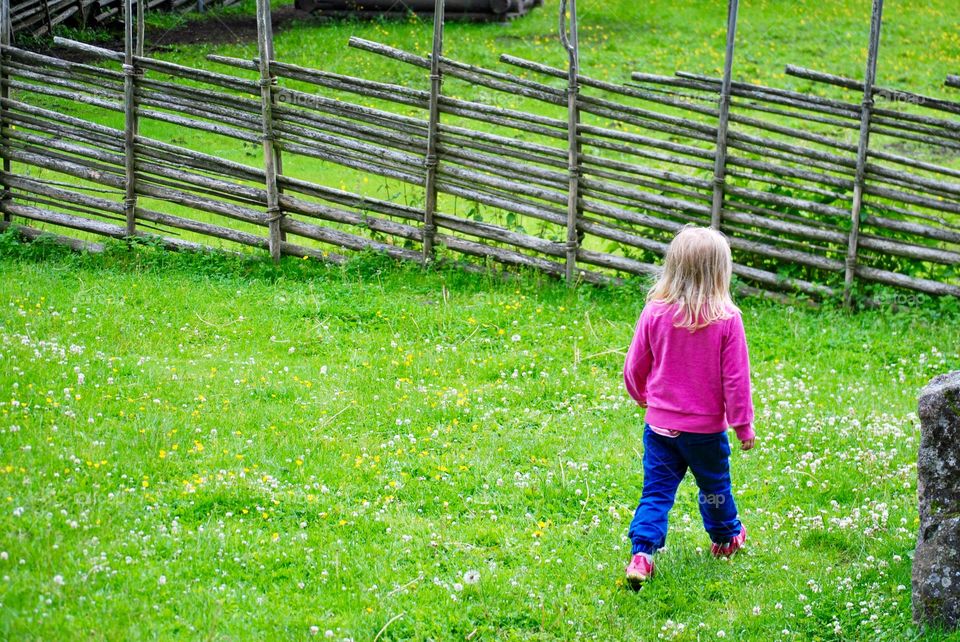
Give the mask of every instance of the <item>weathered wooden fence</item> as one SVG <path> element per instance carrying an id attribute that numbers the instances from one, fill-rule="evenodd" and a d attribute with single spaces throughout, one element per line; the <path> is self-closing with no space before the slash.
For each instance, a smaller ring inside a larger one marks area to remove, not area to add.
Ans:
<path id="1" fill-rule="evenodd" d="M 349 46 L 421 70 L 430 82 L 427 90 L 311 69 L 275 60 L 267 0 L 260 1 L 258 59 L 207 56 L 220 70 L 190 68 L 144 56 L 129 4 L 124 54 L 62 39 L 60 44 L 100 59 L 102 64 L 79 64 L 11 47 L 6 19 L 0 62 L 4 227 L 17 221 L 28 236 L 42 228 L 69 237 L 69 230 L 115 237 L 153 235 L 172 247 L 200 248 L 204 236 L 284 254 L 341 261 L 343 250 L 372 249 L 419 262 L 443 255 L 465 255 L 543 271 L 576 282 L 602 282 L 621 274 L 652 274 L 672 235 L 686 223 L 713 225 L 725 231 L 734 250 L 737 278 L 746 291 L 797 292 L 810 296 L 849 295 L 858 283 L 877 283 L 960 297 L 960 170 L 935 160 L 960 150 L 960 103 L 882 87 L 874 83 L 883 1 L 875 0 L 865 83 L 792 66 L 787 73 L 848 90 L 860 99 L 842 100 L 731 81 L 738 2 L 729 3 L 727 62 L 722 78 L 679 72 L 672 78 L 636 72 L 626 84 L 597 79 L 579 70 L 576 5 L 561 4 L 560 38 L 570 58 L 566 70 L 504 54 L 500 71 L 474 66 L 443 57 L 443 0 L 437 0 L 433 52 L 426 57 L 354 37 Z M 358 181 L 381 180 L 388 194 L 333 186 L 313 169 L 332 166 Z M 53 105 L 86 104 L 81 118 Z M 476 99 L 455 98 L 444 86 L 453 83 Z M 224 159 L 226 155 L 259 157 L 255 165 Z M 878 148 L 876 141 L 899 141 L 898 153 Z M 166 140 L 142 132 L 162 122 Z M 90 247 L 86 234 L 67 242 Z"/>

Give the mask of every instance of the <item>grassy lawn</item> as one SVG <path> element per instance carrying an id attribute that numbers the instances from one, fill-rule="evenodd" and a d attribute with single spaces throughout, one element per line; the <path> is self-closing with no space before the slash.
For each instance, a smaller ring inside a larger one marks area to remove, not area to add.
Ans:
<path id="1" fill-rule="evenodd" d="M 959 368 L 957 306 L 932 302 L 853 315 L 741 301 L 751 349 L 759 447 L 733 456 L 735 492 L 751 537 L 747 550 L 728 564 L 708 557 L 691 479 L 681 487 L 658 577 L 638 594 L 625 589 L 620 578 L 629 550 L 625 531 L 641 489 L 640 414 L 621 386 L 622 359 L 643 300 L 641 283 L 617 289 L 568 289 L 530 275 L 508 281 L 440 269 L 428 272 L 366 256 L 341 269 L 287 258 L 278 269 L 262 262 L 114 246 L 104 255 L 70 255 L 42 244 L 25 248 L 0 235 L 0 637 L 7 639 L 263 639 L 327 637 L 337 640 L 466 639 L 891 640 L 921 638 L 910 619 L 910 561 L 916 535 L 916 393 L 933 375 Z M 932 632 L 924 640 L 960 639 Z"/>

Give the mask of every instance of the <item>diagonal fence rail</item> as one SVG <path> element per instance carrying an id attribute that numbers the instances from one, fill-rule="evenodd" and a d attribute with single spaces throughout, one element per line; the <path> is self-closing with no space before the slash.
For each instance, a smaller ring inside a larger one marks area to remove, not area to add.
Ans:
<path id="1" fill-rule="evenodd" d="M 851 297 L 856 286 L 874 283 L 960 297 L 960 170 L 934 160 L 960 150 L 960 103 L 887 88 L 790 66 L 787 73 L 861 95 L 858 102 L 731 81 L 737 2 L 732 0 L 728 17 L 728 50 L 723 79 L 683 72 L 671 77 L 636 72 L 623 84 L 593 78 L 578 69 L 575 3 L 561 5 L 561 29 L 570 64 L 565 70 L 503 54 L 500 70 L 467 64 L 442 56 L 443 1 L 437 0 L 433 55 L 420 56 L 380 43 L 351 38 L 351 49 L 424 72 L 428 89 L 341 75 L 275 60 L 267 0 L 260 2 L 258 58 L 249 60 L 210 55 L 211 69 L 197 69 L 143 56 L 134 0 L 126 0 L 127 47 L 123 54 L 68 40 L 58 42 L 98 62 L 76 63 L 0 43 L 3 226 L 15 225 L 30 237 L 51 230 L 76 246 L 94 247 L 94 236 L 153 236 L 170 247 L 198 249 L 215 242 L 339 262 L 350 252 L 369 249 L 412 261 L 458 256 L 535 269 L 569 281 L 601 283 L 625 274 L 653 274 L 671 236 L 685 224 L 717 225 L 730 239 L 740 289 L 755 292 Z M 883 2 L 874 1 L 871 56 L 877 55 Z M 455 98 L 447 83 L 453 83 L 474 99 Z"/>

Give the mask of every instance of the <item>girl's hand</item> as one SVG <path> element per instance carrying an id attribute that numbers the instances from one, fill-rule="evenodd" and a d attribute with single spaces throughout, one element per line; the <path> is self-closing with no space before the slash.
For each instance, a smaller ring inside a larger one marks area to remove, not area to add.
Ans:
<path id="1" fill-rule="evenodd" d="M 741 447 L 742 451 L 749 451 L 754 447 L 755 443 L 755 438 L 749 438 L 751 439 L 741 440 Z"/>

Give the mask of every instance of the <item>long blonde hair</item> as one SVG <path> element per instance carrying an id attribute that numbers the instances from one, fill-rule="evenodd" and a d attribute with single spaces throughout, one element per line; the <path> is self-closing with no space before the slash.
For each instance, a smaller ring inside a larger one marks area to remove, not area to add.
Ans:
<path id="1" fill-rule="evenodd" d="M 680 318 L 674 325 L 694 331 L 722 319 L 730 318 L 737 311 L 730 294 L 730 284 L 732 272 L 732 260 L 730 248 L 725 236 L 715 229 L 687 225 L 677 234 L 668 247 L 662 272 L 659 278 L 648 293 L 647 300 L 680 305 L 674 319 Z"/>

